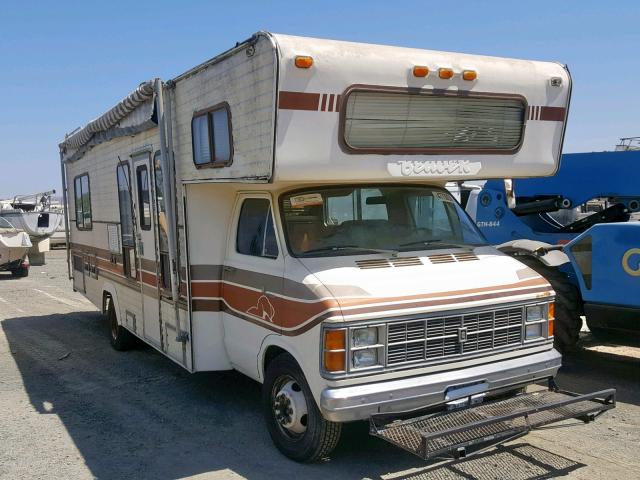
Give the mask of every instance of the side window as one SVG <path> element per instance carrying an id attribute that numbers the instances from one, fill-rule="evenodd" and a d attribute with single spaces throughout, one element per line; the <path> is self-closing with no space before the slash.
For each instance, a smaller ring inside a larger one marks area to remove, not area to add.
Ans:
<path id="1" fill-rule="evenodd" d="M 247 255 L 271 258 L 277 258 L 278 254 L 278 250 L 271 208 L 271 204 L 268 199 L 256 198 L 245 199 L 242 205 L 239 216 L 236 240 L 236 249 L 238 253 Z"/>
<path id="2" fill-rule="evenodd" d="M 192 132 L 193 160 L 196 167 L 220 167 L 229 165 L 232 160 L 232 149 L 231 118 L 228 104 L 222 104 L 205 111 L 195 114 L 192 120 Z"/>
<path id="3" fill-rule="evenodd" d="M 166 208 L 164 194 L 163 174 L 161 164 L 161 154 L 158 150 L 154 156 L 155 201 L 156 223 L 158 235 L 160 258 L 160 273 L 161 287 L 165 290 L 171 289 L 170 280 L 170 263 L 168 243 L 168 225 L 166 215 Z"/>
<path id="4" fill-rule="evenodd" d="M 136 168 L 137 185 L 139 212 L 139 217 L 140 225 L 143 230 L 150 230 L 151 226 L 151 215 L 150 198 L 149 185 L 148 170 L 146 165 L 141 165 Z"/>
<path id="5" fill-rule="evenodd" d="M 81 230 L 88 230 L 92 229 L 92 219 L 91 204 L 89 180 L 88 174 L 84 174 L 75 178 L 74 183 L 75 204 L 76 220 L 76 227 Z"/>

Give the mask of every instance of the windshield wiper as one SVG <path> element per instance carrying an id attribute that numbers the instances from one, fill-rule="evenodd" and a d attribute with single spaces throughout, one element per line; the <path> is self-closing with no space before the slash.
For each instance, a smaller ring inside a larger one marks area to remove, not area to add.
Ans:
<path id="1" fill-rule="evenodd" d="M 350 251 L 371 252 L 385 254 L 397 255 L 398 251 L 396 250 L 392 250 L 364 247 L 359 246 L 355 245 L 330 245 L 307 250 L 301 253 L 301 255 L 304 256 L 310 253 L 330 252 L 335 251 Z"/>
<path id="2" fill-rule="evenodd" d="M 431 240 L 423 240 L 404 243 L 399 245 L 399 248 L 403 248 L 407 247 L 418 246 L 440 248 L 440 247 L 444 248 L 448 247 L 463 248 L 472 249 L 473 247 L 480 246 L 475 244 L 473 245 L 466 244 L 453 242 L 448 242 L 441 239 L 435 239 Z"/>

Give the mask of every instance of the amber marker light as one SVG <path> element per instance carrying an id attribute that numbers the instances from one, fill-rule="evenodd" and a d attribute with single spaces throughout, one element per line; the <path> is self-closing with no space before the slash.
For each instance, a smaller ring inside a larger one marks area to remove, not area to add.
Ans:
<path id="1" fill-rule="evenodd" d="M 442 79 L 451 79 L 454 75 L 453 69 L 449 68 L 440 68 L 438 72 L 439 72 L 439 77 Z"/>
<path id="2" fill-rule="evenodd" d="M 474 70 L 464 70 L 462 73 L 462 78 L 467 81 L 473 81 L 477 79 L 477 72 Z"/>
<path id="3" fill-rule="evenodd" d="M 346 371 L 346 330 L 342 329 L 338 330 L 326 330 L 324 338 L 324 350 L 323 361 L 325 371 L 330 372 L 339 372 Z"/>
<path id="4" fill-rule="evenodd" d="M 313 58 L 309 56 L 296 56 L 295 59 L 295 66 L 299 68 L 306 69 L 310 68 L 313 64 Z"/>
<path id="5" fill-rule="evenodd" d="M 425 66 L 414 66 L 413 69 L 413 75 L 416 77 L 424 77 L 428 76 L 429 72 L 429 68 Z"/>
<path id="6" fill-rule="evenodd" d="M 552 302 L 548 304 L 548 336 L 549 338 L 554 336 L 554 331 L 555 309 L 555 304 L 556 303 Z"/>

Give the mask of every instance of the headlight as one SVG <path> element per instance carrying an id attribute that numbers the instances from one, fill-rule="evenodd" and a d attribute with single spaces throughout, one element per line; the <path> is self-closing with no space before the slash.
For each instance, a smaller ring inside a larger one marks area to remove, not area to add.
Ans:
<path id="1" fill-rule="evenodd" d="M 536 323 L 538 324 L 527 325 L 526 328 L 526 337 L 524 337 L 528 340 L 541 337 L 542 335 L 542 331 L 543 323 Z"/>
<path id="2" fill-rule="evenodd" d="M 364 349 L 362 350 L 353 351 L 352 360 L 354 368 L 361 368 L 373 366 L 378 364 L 378 358 L 377 349 Z"/>
<path id="3" fill-rule="evenodd" d="M 378 327 L 369 327 L 367 328 L 360 328 L 352 330 L 352 347 L 358 347 L 369 346 L 374 345 L 378 343 Z"/>
<path id="4" fill-rule="evenodd" d="M 545 317 L 545 310 L 544 305 L 540 304 L 538 305 L 526 306 L 526 322 L 534 322 L 543 320 Z"/>

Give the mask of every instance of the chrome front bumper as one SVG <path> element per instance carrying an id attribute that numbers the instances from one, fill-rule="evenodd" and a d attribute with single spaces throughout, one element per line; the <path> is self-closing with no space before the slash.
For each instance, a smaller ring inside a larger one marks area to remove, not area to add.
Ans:
<path id="1" fill-rule="evenodd" d="M 368 419 L 372 414 L 398 412 L 431 406 L 447 401 L 446 394 L 448 389 L 473 383 L 485 382 L 489 392 L 509 387 L 533 382 L 542 379 L 555 376 L 561 364 L 561 356 L 556 350 L 552 349 L 548 351 L 452 371 L 448 371 L 416 377 L 338 388 L 327 388 L 321 392 L 320 408 L 323 415 L 328 421 L 343 422 Z"/>

